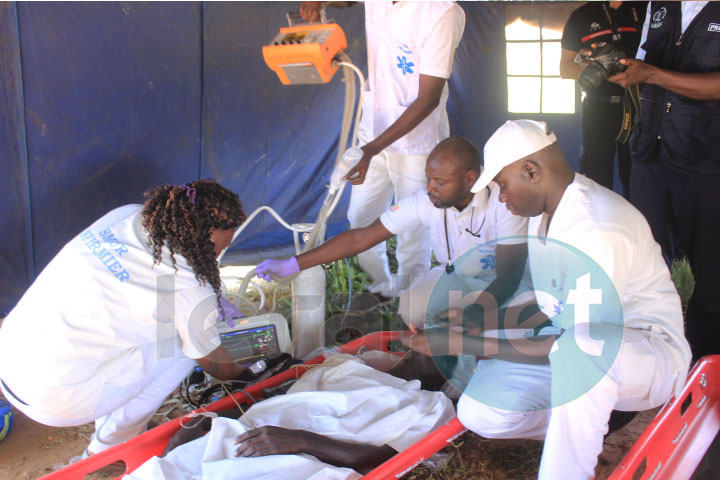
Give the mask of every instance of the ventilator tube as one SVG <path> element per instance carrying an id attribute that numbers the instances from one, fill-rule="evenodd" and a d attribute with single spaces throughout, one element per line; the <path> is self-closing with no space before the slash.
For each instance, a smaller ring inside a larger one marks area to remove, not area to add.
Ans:
<path id="1" fill-rule="evenodd" d="M 346 150 L 342 158 L 335 167 L 331 175 L 329 189 L 329 194 L 332 194 L 340 188 L 345 180 L 343 179 L 347 174 L 359 161 L 363 155 L 363 151 L 358 147 L 356 146 Z"/>

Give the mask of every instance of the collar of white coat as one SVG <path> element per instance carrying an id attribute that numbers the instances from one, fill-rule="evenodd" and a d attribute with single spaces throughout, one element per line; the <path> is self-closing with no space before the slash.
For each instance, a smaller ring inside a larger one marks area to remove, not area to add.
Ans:
<path id="1" fill-rule="evenodd" d="M 486 207 L 490 194 L 490 188 L 489 186 L 474 194 L 473 193 L 473 197 L 466 207 L 462 210 L 458 210 L 455 206 L 449 207 L 448 210 L 455 213 L 456 216 L 460 216 L 467 213 L 471 213 L 473 208 L 480 211 Z"/>
<path id="2" fill-rule="evenodd" d="M 581 220 L 584 212 L 592 209 L 592 200 L 585 192 L 592 187 L 592 181 L 583 175 L 575 172 L 574 180 L 566 188 L 556 208 L 549 229 L 548 227 L 549 215 L 545 213 L 540 214 L 535 222 L 531 222 L 537 226 L 530 233 L 542 239 L 548 237 L 553 238 L 554 231 L 563 231 L 569 226 Z"/>

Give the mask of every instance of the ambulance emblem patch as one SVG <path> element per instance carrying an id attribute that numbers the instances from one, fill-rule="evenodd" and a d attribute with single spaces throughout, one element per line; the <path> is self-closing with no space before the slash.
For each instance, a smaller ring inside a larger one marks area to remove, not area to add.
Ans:
<path id="1" fill-rule="evenodd" d="M 667 11 L 666 7 L 662 7 L 652 15 L 652 21 L 650 25 L 650 28 L 658 28 L 663 25 L 663 21 L 667 13 Z"/>

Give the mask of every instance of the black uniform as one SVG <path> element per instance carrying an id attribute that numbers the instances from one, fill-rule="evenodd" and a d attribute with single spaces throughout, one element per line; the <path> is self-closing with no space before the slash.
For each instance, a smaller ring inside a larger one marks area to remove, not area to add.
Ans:
<path id="1" fill-rule="evenodd" d="M 621 128 L 623 108 L 624 89 L 616 84 L 605 81 L 597 88 L 587 92 L 582 109 L 582 147 L 579 171 L 604 186 L 612 190 L 614 157 L 617 149 L 619 175 L 626 198 L 628 197 L 631 162 L 628 144 L 616 143 L 615 138 Z M 582 48 L 591 49 L 591 44 L 601 42 L 614 43 L 617 47 L 622 49 L 627 57 L 634 58 L 640 40 L 647 2 L 625 2 L 616 10 L 609 7 L 609 2 L 589 2 L 572 12 L 564 28 L 561 44 L 562 48 L 577 52 Z"/>
<path id="2" fill-rule="evenodd" d="M 688 256 L 696 282 L 686 316 L 687 334 L 695 358 L 720 352 L 720 101 L 705 101 L 695 100 L 651 84 L 642 87 L 641 100 L 642 112 L 639 124 L 630 140 L 632 154 L 631 201 L 646 217 L 667 261 L 683 253 Z M 670 71 L 690 73 L 720 72 L 720 2 L 709 2 L 696 16 L 685 31 L 681 31 L 681 2 L 652 2 L 647 40 L 642 47 L 646 52 L 645 62 Z"/>

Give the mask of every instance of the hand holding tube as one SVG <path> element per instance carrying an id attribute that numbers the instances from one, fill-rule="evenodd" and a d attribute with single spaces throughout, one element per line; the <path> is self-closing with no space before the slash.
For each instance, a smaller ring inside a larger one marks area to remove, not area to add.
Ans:
<path id="1" fill-rule="evenodd" d="M 254 269 L 258 277 L 267 281 L 272 281 L 273 277 L 284 278 L 299 273 L 300 269 L 296 257 L 293 256 L 287 259 L 279 260 L 269 259 L 262 262 Z"/>

